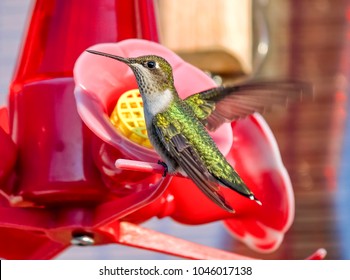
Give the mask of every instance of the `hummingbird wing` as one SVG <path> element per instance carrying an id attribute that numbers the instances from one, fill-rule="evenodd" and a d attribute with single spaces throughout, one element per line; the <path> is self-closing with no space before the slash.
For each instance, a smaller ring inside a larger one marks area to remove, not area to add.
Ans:
<path id="1" fill-rule="evenodd" d="M 161 126 L 154 125 L 154 127 L 160 140 L 165 146 L 169 153 L 187 175 L 199 188 L 204 194 L 219 206 L 229 212 L 235 212 L 232 208 L 225 200 L 224 196 L 221 194 L 217 180 L 210 173 L 206 167 L 202 162 L 198 153 L 190 144 L 184 135 L 179 132 L 172 124 L 168 124 L 168 126 Z"/>
<path id="2" fill-rule="evenodd" d="M 270 109 L 274 105 L 286 105 L 290 101 L 302 100 L 306 96 L 312 96 L 312 87 L 309 83 L 298 81 L 250 81 L 244 83 L 231 86 L 225 86 L 213 88 L 207 90 L 190 96 L 184 100 L 192 109 L 198 119 L 206 126 L 208 130 L 212 131 L 216 130 L 219 126 L 225 122 L 230 122 L 247 116 L 255 112 L 262 113 Z"/>

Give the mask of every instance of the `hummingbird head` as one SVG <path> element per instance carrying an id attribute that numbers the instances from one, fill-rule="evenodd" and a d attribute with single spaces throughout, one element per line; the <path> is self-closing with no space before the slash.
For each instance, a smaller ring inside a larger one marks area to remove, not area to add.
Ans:
<path id="1" fill-rule="evenodd" d="M 159 56 L 153 55 L 147 55 L 134 58 L 126 58 L 114 55 L 92 50 L 88 50 L 86 51 L 98 55 L 105 56 L 117 60 L 126 64 L 132 69 L 136 78 L 141 93 L 145 98 L 149 95 L 155 95 L 160 94 L 167 91 L 175 92 L 174 87 L 174 83 L 173 79 L 172 68 L 168 61 L 163 58 Z"/>

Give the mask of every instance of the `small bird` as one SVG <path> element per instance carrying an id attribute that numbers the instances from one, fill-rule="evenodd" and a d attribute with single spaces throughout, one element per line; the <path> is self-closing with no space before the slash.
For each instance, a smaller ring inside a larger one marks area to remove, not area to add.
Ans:
<path id="1" fill-rule="evenodd" d="M 149 55 L 132 58 L 126 58 L 93 50 L 86 50 L 90 53 L 103 56 L 117 60 L 126 64 L 131 68 L 136 78 L 143 102 L 145 121 L 149 139 L 154 148 L 160 156 L 166 169 L 170 174 L 179 173 L 191 179 L 207 197 L 224 209 L 230 212 L 234 212 L 233 208 L 227 203 L 218 186 L 227 187 L 250 199 L 256 201 L 260 206 L 261 203 L 243 181 L 239 175 L 224 157 L 207 131 L 215 131 L 221 124 L 245 117 L 255 112 L 261 112 L 270 108 L 272 104 L 285 103 L 290 99 L 299 98 L 303 92 L 311 90 L 309 84 L 301 82 L 250 82 L 232 86 L 212 88 L 192 95 L 183 100 L 179 96 L 175 87 L 171 65 L 164 58 L 154 55 Z"/>

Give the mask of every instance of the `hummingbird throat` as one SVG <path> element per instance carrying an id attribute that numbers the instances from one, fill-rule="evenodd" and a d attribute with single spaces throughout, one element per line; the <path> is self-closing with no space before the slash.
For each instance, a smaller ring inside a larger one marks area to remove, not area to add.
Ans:
<path id="1" fill-rule="evenodd" d="M 169 89 L 164 90 L 159 92 L 145 93 L 140 89 L 141 95 L 144 103 L 144 107 L 146 123 L 149 117 L 152 118 L 157 114 L 162 112 L 166 110 L 171 104 L 174 99 L 174 93 Z"/>

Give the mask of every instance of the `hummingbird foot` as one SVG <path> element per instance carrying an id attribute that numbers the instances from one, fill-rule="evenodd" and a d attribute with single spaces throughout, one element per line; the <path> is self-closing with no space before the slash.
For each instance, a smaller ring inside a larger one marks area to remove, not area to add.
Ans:
<path id="1" fill-rule="evenodd" d="M 254 200 L 257 204 L 261 206 L 262 204 L 262 202 L 258 199 L 253 195 L 253 194 L 249 196 L 249 197 L 250 200 Z"/>
<path id="2" fill-rule="evenodd" d="M 159 159 L 157 163 L 163 166 L 164 167 L 164 171 L 162 176 L 165 177 L 166 177 L 166 176 L 168 172 L 168 167 L 166 163 L 160 160 Z"/>

